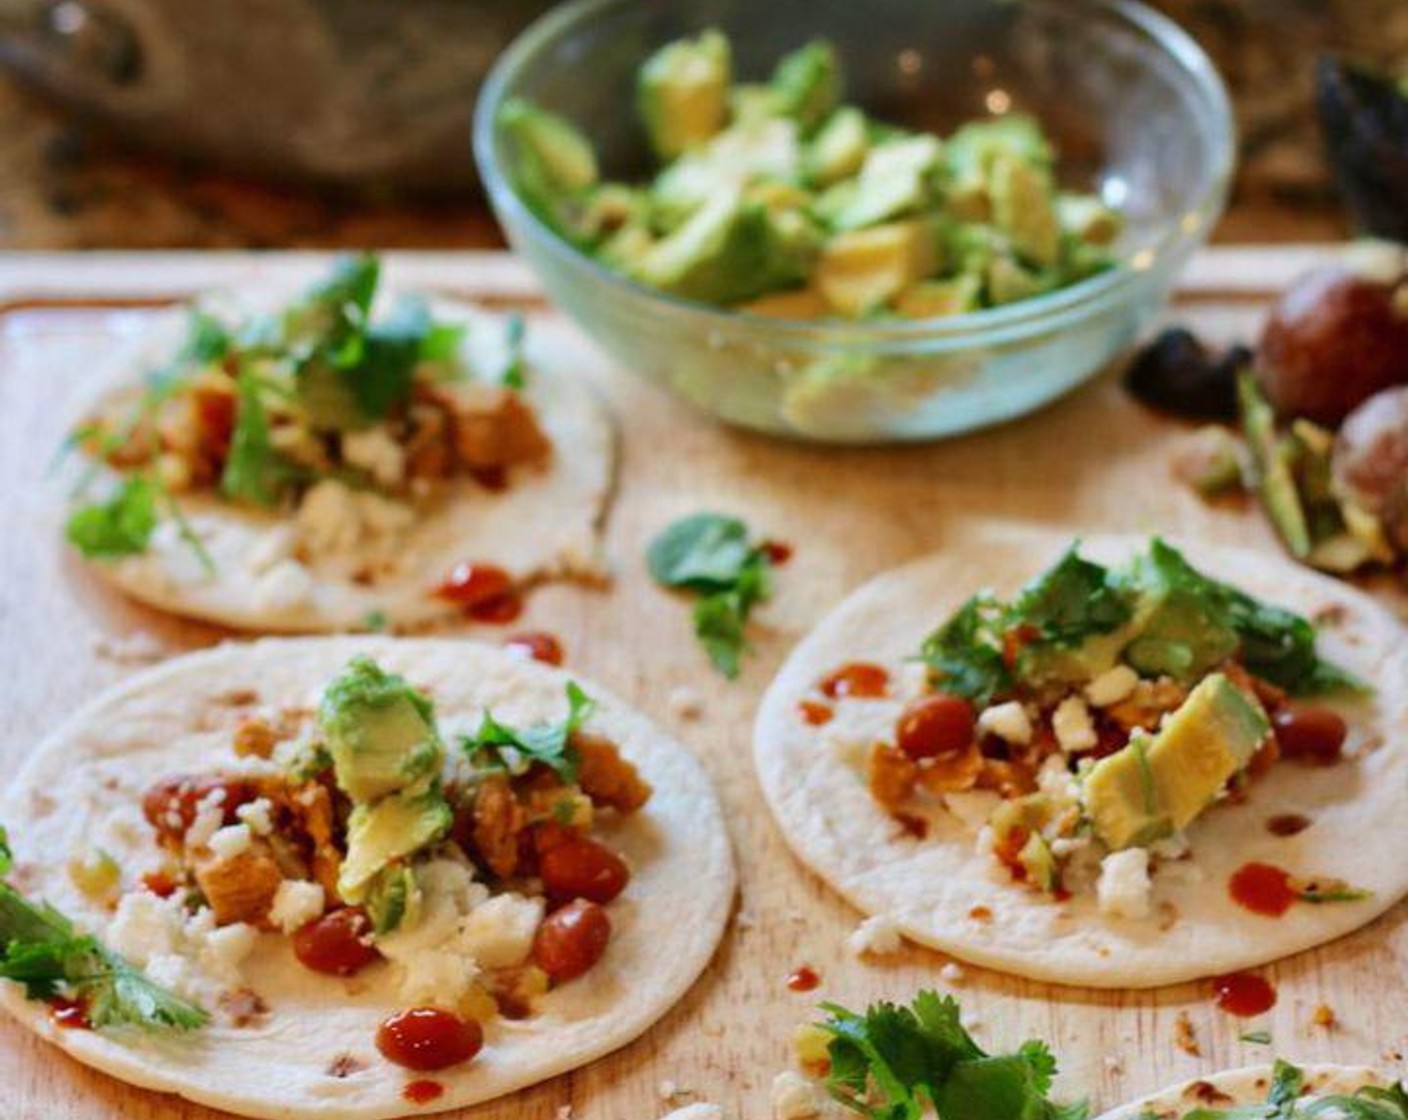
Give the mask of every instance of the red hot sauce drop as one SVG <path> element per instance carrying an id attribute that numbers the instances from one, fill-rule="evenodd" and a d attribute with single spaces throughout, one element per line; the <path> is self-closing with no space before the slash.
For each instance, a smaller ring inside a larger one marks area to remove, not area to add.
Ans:
<path id="1" fill-rule="evenodd" d="M 798 705 L 798 714 L 805 723 L 811 726 L 822 726 L 830 722 L 834 715 L 834 711 L 829 705 L 813 700 L 801 700 Z"/>
<path id="2" fill-rule="evenodd" d="M 1238 905 L 1257 914 L 1268 917 L 1280 917 L 1297 901 L 1297 893 L 1291 884 L 1291 877 L 1284 869 L 1260 862 L 1250 862 L 1240 867 L 1230 878 L 1228 887 L 1231 897 Z"/>
<path id="3" fill-rule="evenodd" d="M 864 662 L 855 662 L 840 667 L 823 678 L 818 684 L 820 691 L 829 698 L 836 699 L 847 697 L 867 699 L 886 697 L 889 683 L 889 674 L 882 666 Z"/>
<path id="4" fill-rule="evenodd" d="M 808 992 L 814 990 L 820 985 L 821 977 L 810 967 L 805 965 L 798 968 L 788 976 L 786 983 L 790 990 L 796 992 Z"/>
<path id="5" fill-rule="evenodd" d="M 433 593 L 437 597 L 459 605 L 468 616 L 478 621 L 497 623 L 511 622 L 522 614 L 522 601 L 508 573 L 503 569 L 494 565 L 462 562 L 455 566 Z"/>
<path id="6" fill-rule="evenodd" d="M 61 1028 L 91 1030 L 91 1023 L 88 1017 L 87 1006 L 84 1001 L 55 996 L 49 1000 L 51 1009 L 50 1016 L 54 1023 Z"/>
<path id="7" fill-rule="evenodd" d="M 429 1079 L 418 1079 L 408 1082 L 404 1087 L 402 1093 L 403 1098 L 413 1104 L 427 1104 L 441 1097 L 444 1093 L 444 1086 L 439 1082 Z"/>
<path id="8" fill-rule="evenodd" d="M 1252 1017 L 1269 1011 L 1277 1002 L 1277 994 L 1271 983 L 1259 976 L 1249 973 L 1236 973 L 1217 978 L 1214 982 L 1215 1002 L 1219 1009 L 1238 1017 Z"/>

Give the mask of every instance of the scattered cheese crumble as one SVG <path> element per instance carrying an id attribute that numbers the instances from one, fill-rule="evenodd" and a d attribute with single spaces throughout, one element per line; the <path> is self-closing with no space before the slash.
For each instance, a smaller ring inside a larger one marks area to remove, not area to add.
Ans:
<path id="1" fill-rule="evenodd" d="M 902 936 L 898 924 L 888 915 L 878 914 L 865 918 L 847 938 L 847 947 L 852 954 L 858 957 L 868 955 L 884 956 L 899 951 L 902 945 Z"/>
<path id="2" fill-rule="evenodd" d="M 247 825 L 253 834 L 263 836 L 273 833 L 272 804 L 266 797 L 242 804 L 236 811 L 236 817 Z"/>
<path id="3" fill-rule="evenodd" d="M 1138 674 L 1127 665 L 1117 665 L 1089 682 L 1085 689 L 1085 697 L 1092 706 L 1103 708 L 1119 703 L 1131 696 L 1139 681 Z"/>
<path id="4" fill-rule="evenodd" d="M 977 726 L 980 735 L 992 734 L 1014 745 L 1026 745 L 1030 743 L 1033 729 L 1030 719 L 1024 707 L 1018 701 L 1008 701 L 985 709 L 979 716 Z"/>
<path id="5" fill-rule="evenodd" d="M 1151 882 L 1149 872 L 1149 854 L 1147 849 L 1134 847 L 1110 853 L 1102 859 L 1097 889 L 1098 904 L 1101 912 L 1113 916 L 1134 919 L 1146 918 L 1150 912 Z"/>
<path id="6" fill-rule="evenodd" d="M 280 884 L 274 896 L 269 915 L 270 921 L 285 933 L 291 933 L 321 916 L 325 905 L 324 889 L 320 884 L 308 881 L 284 880 Z"/>
<path id="7" fill-rule="evenodd" d="M 773 1081 L 771 1096 L 774 1120 L 806 1120 L 819 1114 L 823 1104 L 813 1083 L 796 1072 L 790 1070 L 779 1073 Z"/>
<path id="8" fill-rule="evenodd" d="M 1054 711 L 1052 718 L 1053 731 L 1063 752 L 1071 754 L 1092 749 L 1097 745 L 1098 739 L 1090 713 L 1085 701 L 1078 696 L 1073 695 L 1065 698 Z"/>
<path id="9" fill-rule="evenodd" d="M 231 859 L 247 851 L 250 847 L 252 840 L 251 829 L 242 823 L 219 828 L 210 837 L 207 844 L 213 855 L 222 860 Z"/>
<path id="10" fill-rule="evenodd" d="M 955 962 L 949 962 L 942 966 L 939 972 L 940 978 L 949 984 L 956 985 L 963 983 L 966 979 L 966 971 Z"/>

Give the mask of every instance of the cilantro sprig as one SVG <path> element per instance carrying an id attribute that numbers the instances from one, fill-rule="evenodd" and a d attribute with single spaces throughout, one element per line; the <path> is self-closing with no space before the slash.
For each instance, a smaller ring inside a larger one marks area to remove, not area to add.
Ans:
<path id="1" fill-rule="evenodd" d="M 67 539 L 86 558 L 110 559 L 144 553 L 157 526 L 163 507 L 175 524 L 179 535 L 208 573 L 215 570 L 214 560 L 187 519 L 170 491 L 155 480 L 143 475 L 135 475 L 126 479 L 108 499 L 84 504 L 74 509 L 67 521 L 65 531 Z"/>
<path id="2" fill-rule="evenodd" d="M 1029 1040 L 1012 1054 L 990 1055 L 981 1048 L 962 1025 L 959 1005 L 953 998 L 922 990 L 908 1007 L 881 1001 L 860 1014 L 835 1004 L 822 1005 L 829 1017 L 818 1026 L 829 1035 L 827 1089 L 838 1102 L 869 1120 L 918 1120 L 933 1111 L 942 1120 L 1086 1120 L 1087 1104 L 1057 1105 L 1048 1098 L 1057 1063 L 1044 1043 Z"/>
<path id="3" fill-rule="evenodd" d="M 1408 1088 L 1401 1082 L 1390 1087 L 1364 1086 L 1352 1094 L 1336 1094 L 1305 1100 L 1306 1080 L 1301 1069 L 1283 1060 L 1277 1060 L 1265 1102 L 1224 1108 L 1206 1107 L 1187 1113 L 1182 1120 L 1310 1120 L 1319 1116 L 1339 1120 L 1408 1120 Z M 1155 1116 L 1146 1112 L 1139 1120 Z"/>
<path id="4" fill-rule="evenodd" d="M 489 711 L 485 712 L 479 728 L 473 736 L 463 736 L 460 744 L 474 766 L 487 770 L 500 770 L 515 776 L 525 773 L 533 764 L 542 764 L 553 770 L 568 784 L 575 782 L 580 764 L 580 756 L 571 743 L 571 737 L 589 719 L 596 703 L 573 681 L 565 686 L 569 714 L 561 721 L 540 723 L 521 729 L 502 723 Z"/>
<path id="5" fill-rule="evenodd" d="M 746 625 L 753 608 L 771 596 L 773 565 L 764 546 L 750 541 L 747 526 L 737 518 L 706 512 L 676 520 L 652 541 L 647 551 L 647 564 L 652 577 L 662 586 L 690 591 L 699 596 L 693 608 L 694 632 L 716 668 L 729 679 L 737 678 L 743 653 L 747 650 Z"/>
<path id="6" fill-rule="evenodd" d="M 94 937 L 80 934 L 70 920 L 49 904 L 30 902 L 9 884 L 0 883 L 0 977 L 22 984 L 29 999 L 46 1000 L 62 995 L 83 1001 L 89 1023 L 96 1028 L 125 1025 L 152 1030 L 191 1030 L 203 1026 L 210 1018 L 204 1010 L 156 984 L 120 956 L 100 944 Z M 0 826 L 0 875 L 7 874 L 13 864 L 6 831 Z"/>

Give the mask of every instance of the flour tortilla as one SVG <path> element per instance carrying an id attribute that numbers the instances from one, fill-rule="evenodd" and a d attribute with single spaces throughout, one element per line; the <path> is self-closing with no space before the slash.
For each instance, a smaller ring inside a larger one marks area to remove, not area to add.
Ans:
<path id="1" fill-rule="evenodd" d="M 146 553 L 90 565 L 128 595 L 163 610 L 240 629 L 292 633 L 366 629 L 369 616 L 380 616 L 393 627 L 405 628 L 456 615 L 455 605 L 429 595 L 455 564 L 465 561 L 496 564 L 522 585 L 550 578 L 599 577 L 598 534 L 614 483 L 615 433 L 609 416 L 595 392 L 529 330 L 526 341 L 530 367 L 525 392 L 553 446 L 548 463 L 512 468 L 508 489 L 495 493 L 468 479 L 455 481 L 413 527 L 393 539 L 386 551 L 395 557 L 396 571 L 368 587 L 353 577 L 369 556 L 364 550 L 316 557 L 308 566 L 312 578 L 306 593 L 290 592 L 277 575 L 268 577 L 269 557 L 281 554 L 293 528 L 293 516 L 237 506 L 209 493 L 180 496 L 180 507 L 215 562 L 215 573 L 208 573 L 168 517 L 159 526 Z M 119 352 L 110 367 L 100 372 L 74 421 L 79 423 L 104 398 L 169 361 L 185 337 L 186 311 L 158 313 L 141 344 Z M 467 367 L 491 378 L 506 362 L 505 317 L 449 301 L 430 301 L 437 320 L 469 326 L 463 349 Z M 297 292 L 263 290 L 216 296 L 205 302 L 225 321 L 287 304 Z M 376 313 L 383 313 L 399 296 L 393 289 L 379 294 Z"/>
<path id="2" fill-rule="evenodd" d="M 1151 1112 L 1163 1120 L 1181 1120 L 1187 1112 L 1200 1107 L 1228 1108 L 1258 1104 L 1265 1100 L 1273 1078 L 1273 1067 L 1265 1065 L 1226 1071 L 1166 1089 L 1108 1112 L 1097 1120 L 1135 1120 L 1146 1112 Z M 1333 1065 L 1301 1065 L 1307 1096 L 1348 1095 L 1367 1085 L 1386 1087 L 1392 1082 L 1370 1068 Z"/>
<path id="3" fill-rule="evenodd" d="M 57 1030 L 44 1003 L 27 1001 L 18 987 L 0 982 L 0 1003 L 31 1029 L 79 1060 L 136 1085 L 176 1093 L 199 1103 L 255 1117 L 365 1120 L 462 1107 L 512 1092 L 591 1061 L 634 1040 L 679 1000 L 709 962 L 723 931 L 736 885 L 722 813 L 708 777 L 693 756 L 638 713 L 594 685 L 580 682 L 599 705 L 587 726 L 614 739 L 655 788 L 645 809 L 624 819 L 601 818 L 605 841 L 625 854 L 635 873 L 627 890 L 609 909 L 615 933 L 605 957 L 588 975 L 547 994 L 534 1018 L 487 1024 L 485 1048 L 471 1063 L 430 1075 L 446 1090 L 429 1106 L 410 1105 L 400 1095 L 414 1075 L 381 1059 L 372 1042 L 378 1022 L 402 1007 L 388 966 L 376 965 L 347 982 L 313 973 L 296 963 L 284 937 L 265 933 L 244 966 L 246 982 L 270 1004 L 267 1022 L 242 1029 L 213 1025 L 185 1035 Z M 269 639 L 182 657 L 134 678 L 90 704 L 36 751 L 0 802 L 15 850 L 18 882 L 100 933 L 108 916 L 74 889 L 64 868 L 70 855 L 100 845 L 112 853 L 130 880 L 156 864 L 156 845 L 140 814 L 140 795 L 153 781 L 172 774 L 204 771 L 231 762 L 230 732 L 240 713 L 228 699 L 243 689 L 257 689 L 260 707 L 308 707 L 350 658 L 363 652 L 432 693 L 442 727 L 475 726 L 485 707 L 512 724 L 562 717 L 567 674 L 465 641 L 342 637 L 325 639 Z M 367 1068 L 341 1080 L 327 1074 L 330 1063 L 343 1054 L 362 1060 Z"/>
<path id="4" fill-rule="evenodd" d="M 1343 615 L 1321 629 L 1320 652 L 1379 688 L 1365 700 L 1333 701 L 1351 724 L 1346 753 L 1357 757 L 1326 769 L 1284 764 L 1254 783 L 1246 803 L 1215 807 L 1189 827 L 1192 859 L 1164 865 L 1154 880 L 1152 917 L 1141 921 L 1100 914 L 1093 889 L 1060 904 L 1016 884 L 975 843 L 975 831 L 944 810 L 935 813 L 926 840 L 911 839 L 874 803 L 860 775 L 827 744 L 836 727 L 810 727 L 797 716 L 796 705 L 824 674 L 849 661 L 879 661 L 899 674 L 927 635 L 972 593 L 986 586 L 1007 597 L 1060 556 L 1070 539 L 1046 534 L 995 531 L 880 577 L 857 590 L 794 650 L 763 700 L 755 731 L 755 754 L 762 787 L 783 833 L 801 860 L 865 913 L 888 915 L 912 939 L 977 964 L 1036 979 L 1096 987 L 1147 988 L 1251 967 L 1332 940 L 1366 924 L 1408 893 L 1408 816 L 1402 811 L 1408 794 L 1408 649 L 1400 624 L 1367 596 L 1341 583 L 1259 553 L 1174 542 L 1196 567 L 1262 598 L 1312 616 L 1330 607 Z M 1277 864 L 1294 873 L 1339 878 L 1375 892 L 1369 900 L 1350 903 L 1295 906 L 1278 920 L 1255 915 L 1232 902 L 1225 885 L 1235 869 L 1251 859 Z M 1145 549 L 1145 537 L 1087 539 L 1081 551 L 1092 559 L 1113 563 Z M 1299 835 L 1278 839 L 1262 823 L 1277 813 L 1303 813 L 1315 823 Z M 902 704 L 893 700 L 871 713 L 875 735 L 889 735 Z M 991 921 L 974 920 L 974 907 L 991 910 Z"/>

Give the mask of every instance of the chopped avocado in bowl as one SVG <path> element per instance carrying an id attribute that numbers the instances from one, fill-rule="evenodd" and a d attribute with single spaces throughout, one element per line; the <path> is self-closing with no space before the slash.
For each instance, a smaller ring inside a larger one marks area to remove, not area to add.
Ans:
<path id="1" fill-rule="evenodd" d="M 1091 377 L 1156 310 L 1175 272 L 1219 213 L 1230 165 L 1230 123 L 1222 87 L 1196 46 L 1156 15 L 1119 1 L 1073 7 L 1042 0 L 968 0 L 921 9 L 899 0 L 869 6 L 788 0 L 761 8 L 735 0 L 671 0 L 643 7 L 624 0 L 575 0 L 535 24 L 502 58 L 476 110 L 475 145 L 485 183 L 508 234 L 558 304 L 620 361 L 726 420 L 764 431 L 835 442 L 876 442 L 950 435 L 1030 412 Z"/>

